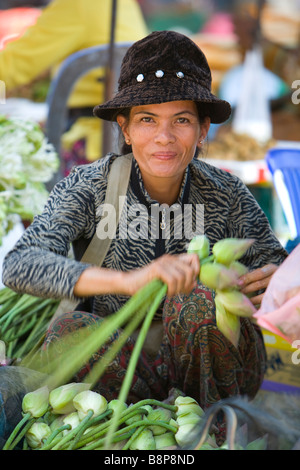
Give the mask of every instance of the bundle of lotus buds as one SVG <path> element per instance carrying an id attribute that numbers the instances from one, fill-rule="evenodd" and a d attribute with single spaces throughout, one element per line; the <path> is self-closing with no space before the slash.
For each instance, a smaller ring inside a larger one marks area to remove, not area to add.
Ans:
<path id="1" fill-rule="evenodd" d="M 12 432 L 5 443 L 3 450 L 113 450 L 155 450 L 178 449 L 186 446 L 195 438 L 204 412 L 198 403 L 191 397 L 179 395 L 174 399 L 173 404 L 159 401 L 151 398 L 142 400 L 130 405 L 118 399 L 107 400 L 104 396 L 90 389 L 88 384 L 72 382 L 50 390 L 46 385 L 24 395 L 22 402 L 22 418 Z M 217 448 L 216 440 L 214 435 L 207 435 L 204 444 Z M 116 412 L 118 416 L 116 428 L 112 424 Z"/>
<path id="2" fill-rule="evenodd" d="M 239 261 L 239 260 L 255 241 L 251 239 L 228 238 L 220 240 L 213 245 L 212 250 L 212 254 L 210 254 L 210 243 L 205 234 L 194 238 L 190 243 L 188 249 L 188 253 L 197 253 L 199 257 L 201 266 L 200 271 L 199 278 L 202 284 L 215 291 L 216 323 L 218 328 L 224 335 L 237 348 L 240 336 L 240 317 L 251 317 L 256 311 L 255 307 L 247 296 L 240 291 L 238 281 L 240 276 L 247 273 L 248 268 Z"/>

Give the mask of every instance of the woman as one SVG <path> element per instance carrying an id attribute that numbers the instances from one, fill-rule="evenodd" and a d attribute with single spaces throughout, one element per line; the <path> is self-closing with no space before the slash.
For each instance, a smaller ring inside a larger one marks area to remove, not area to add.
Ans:
<path id="1" fill-rule="evenodd" d="M 253 293 L 266 287 L 273 272 L 287 255 L 272 232 L 265 216 L 245 186 L 238 178 L 205 163 L 196 157 L 212 123 L 226 122 L 230 115 L 230 105 L 211 94 L 211 73 L 203 52 L 188 38 L 178 32 L 153 32 L 133 45 L 125 55 L 121 69 L 118 92 L 113 99 L 95 108 L 95 114 L 102 119 L 117 121 L 125 140 L 123 153 L 133 153 L 132 167 L 127 194 L 127 227 L 132 227 L 125 238 L 118 231 L 101 268 L 78 262 L 84 249 L 95 232 L 99 217 L 99 208 L 104 200 L 108 175 L 112 163 L 118 156 L 111 154 L 90 165 L 78 167 L 55 187 L 42 215 L 36 218 L 4 262 L 4 283 L 16 290 L 46 297 L 82 299 L 93 296 L 92 313 L 80 312 L 66 314 L 54 321 L 48 333 L 47 343 L 58 343 L 61 336 L 82 326 L 94 324 L 121 307 L 127 299 L 154 278 L 159 278 L 167 284 L 169 293 L 155 316 L 162 326 L 162 341 L 154 355 L 144 350 L 138 364 L 128 400 L 133 401 L 148 397 L 165 399 L 174 387 L 195 398 L 203 408 L 222 398 L 236 394 L 254 396 L 261 384 L 265 362 L 265 352 L 259 329 L 247 319 L 243 319 L 239 347 L 235 348 L 216 327 L 213 293 L 196 280 L 200 269 L 198 256 L 185 253 L 190 239 L 185 229 L 180 237 L 174 234 L 175 217 L 169 219 L 170 236 L 166 236 L 162 222 L 157 237 L 151 237 L 149 226 L 143 226 L 141 220 L 150 220 L 153 207 L 165 205 L 182 208 L 185 222 L 196 222 L 196 207 L 204 207 L 204 231 L 212 244 L 224 237 L 253 238 L 257 240 L 242 260 L 252 271 L 240 281 L 244 292 Z M 121 353 L 97 384 L 97 389 L 109 399 L 117 397 L 134 344 L 134 338 L 129 338 Z M 140 232 L 132 229 L 136 220 L 130 209 L 140 207 L 138 219 Z M 75 260 L 67 257 L 70 243 L 74 246 Z M 77 379 L 82 380 L 90 365 L 79 372 Z M 261 294 L 251 298 L 255 304 L 260 304 Z M 184 212 L 185 207 L 193 207 L 191 212 Z M 103 347 L 97 357 L 105 353 Z"/>

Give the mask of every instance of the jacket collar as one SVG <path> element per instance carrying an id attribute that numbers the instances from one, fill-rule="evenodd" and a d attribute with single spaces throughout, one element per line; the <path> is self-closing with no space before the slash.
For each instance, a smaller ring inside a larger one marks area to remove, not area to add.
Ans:
<path id="1" fill-rule="evenodd" d="M 131 173 L 131 179 L 132 189 L 135 195 L 141 203 L 149 207 L 153 204 L 158 204 L 158 202 L 150 197 L 144 186 L 142 177 L 140 169 L 137 161 L 133 158 Z M 190 171 L 189 167 L 186 168 L 184 176 L 179 195 L 177 200 L 175 203 L 182 205 L 187 204 L 188 202 L 190 190 Z"/>

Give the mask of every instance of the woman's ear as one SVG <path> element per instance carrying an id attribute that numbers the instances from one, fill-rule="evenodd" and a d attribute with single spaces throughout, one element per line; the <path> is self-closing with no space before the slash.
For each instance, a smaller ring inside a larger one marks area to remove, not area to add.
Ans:
<path id="1" fill-rule="evenodd" d="M 118 124 L 119 125 L 122 132 L 124 136 L 126 143 L 128 142 L 129 138 L 127 131 L 127 118 L 124 116 L 120 114 L 119 114 L 116 119 Z"/>
<path id="2" fill-rule="evenodd" d="M 203 143 L 209 131 L 211 121 L 209 117 L 207 117 L 203 119 L 201 123 L 201 133 L 198 144 L 198 147 L 200 147 Z"/>

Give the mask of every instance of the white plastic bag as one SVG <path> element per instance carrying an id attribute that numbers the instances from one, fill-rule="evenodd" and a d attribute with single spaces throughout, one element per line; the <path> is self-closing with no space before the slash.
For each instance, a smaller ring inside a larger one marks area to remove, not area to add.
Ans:
<path id="1" fill-rule="evenodd" d="M 262 52 L 261 47 L 257 46 L 246 53 L 240 85 L 240 93 L 233 119 L 232 127 L 234 132 L 241 134 L 245 134 L 249 135 L 262 143 L 268 141 L 272 136 L 272 129 L 271 114 L 268 96 L 265 90 L 264 81 L 264 72 Z"/>

